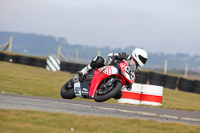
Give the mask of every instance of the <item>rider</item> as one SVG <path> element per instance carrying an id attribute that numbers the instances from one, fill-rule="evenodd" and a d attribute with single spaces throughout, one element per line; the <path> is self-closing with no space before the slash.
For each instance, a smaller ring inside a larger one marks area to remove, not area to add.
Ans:
<path id="1" fill-rule="evenodd" d="M 118 53 L 112 53 L 108 54 L 108 61 L 106 61 L 106 59 L 101 56 L 98 56 L 94 57 L 90 63 L 80 71 L 78 72 L 80 76 L 84 76 L 88 71 L 92 69 L 96 69 L 112 63 L 113 63 L 114 60 L 121 60 L 125 59 L 125 60 L 133 62 L 130 64 L 135 64 L 133 66 L 134 71 L 136 71 L 140 69 L 138 68 L 142 68 L 146 62 L 148 58 L 148 56 L 147 52 L 143 49 L 139 48 L 135 48 L 132 52 L 132 54 L 128 55 L 124 52 Z"/>

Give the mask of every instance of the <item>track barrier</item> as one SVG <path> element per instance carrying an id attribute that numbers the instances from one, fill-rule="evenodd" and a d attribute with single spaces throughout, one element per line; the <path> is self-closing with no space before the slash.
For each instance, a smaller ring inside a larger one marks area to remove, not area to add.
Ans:
<path id="1" fill-rule="evenodd" d="M 141 104 L 156 106 L 158 106 L 162 105 L 163 92 L 163 88 L 162 86 L 150 85 L 142 85 L 142 93 L 141 100 Z"/>
<path id="2" fill-rule="evenodd" d="M 142 85 L 137 83 L 133 83 L 132 86 L 131 90 L 129 91 L 125 88 L 121 91 L 123 91 L 123 95 L 122 96 L 118 101 L 119 103 L 123 103 L 138 104 L 136 105 L 140 104 L 141 100 L 140 102 L 141 99 Z"/>
<path id="3" fill-rule="evenodd" d="M 194 92 L 194 87 L 195 89 L 194 82 L 195 81 L 187 79 L 183 78 L 180 78 L 178 86 L 179 88 L 179 90 L 189 92 Z"/>
<path id="4" fill-rule="evenodd" d="M 119 103 L 123 103 L 136 104 L 136 105 L 140 104 L 147 105 L 158 106 L 162 105 L 163 91 L 163 87 L 161 86 L 152 85 L 148 85 L 133 83 L 132 86 L 131 90 L 129 92 L 126 88 L 123 90 L 123 94 L 121 98 L 119 99 L 118 100 Z"/>
<path id="5" fill-rule="evenodd" d="M 149 76 L 149 72 L 142 71 L 141 70 L 136 78 L 135 82 L 138 83 L 142 84 L 146 84 L 148 80 Z"/>
<path id="6" fill-rule="evenodd" d="M 150 74 L 149 81 L 151 85 L 155 85 L 162 86 L 164 85 L 164 77 L 165 79 L 164 74 L 154 72 L 150 72 Z"/>
<path id="7" fill-rule="evenodd" d="M 200 94 L 200 81 L 196 80 L 194 82 L 194 92 Z"/>
<path id="8" fill-rule="evenodd" d="M 164 88 L 175 89 L 177 85 L 177 83 L 178 77 L 166 75 L 164 79 Z"/>
<path id="9" fill-rule="evenodd" d="M 60 61 L 55 57 L 53 56 L 49 56 L 48 55 L 47 60 L 46 64 L 47 62 L 46 69 L 49 70 L 56 71 L 60 71 L 60 63 L 61 65 Z"/>

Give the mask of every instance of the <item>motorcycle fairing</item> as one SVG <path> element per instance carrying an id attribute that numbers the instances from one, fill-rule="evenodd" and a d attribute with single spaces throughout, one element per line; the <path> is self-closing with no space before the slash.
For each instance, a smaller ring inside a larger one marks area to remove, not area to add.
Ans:
<path id="1" fill-rule="evenodd" d="M 91 82 L 85 82 L 81 83 L 78 81 L 79 82 L 75 82 L 74 85 L 74 91 L 76 96 L 82 98 L 89 98 L 89 91 L 90 87 L 89 83 Z"/>
<path id="2" fill-rule="evenodd" d="M 127 62 L 125 61 L 127 60 L 123 60 L 122 63 L 119 64 L 120 69 L 121 68 L 123 75 L 128 82 L 132 84 L 133 82 L 134 84 L 135 79 L 135 75 L 133 72 L 132 74 L 129 66 Z"/>
<path id="3" fill-rule="evenodd" d="M 81 91 L 80 82 L 78 81 L 79 82 L 75 82 L 74 85 L 74 90 L 75 94 L 77 97 L 81 97 L 82 99 Z"/>
<path id="4" fill-rule="evenodd" d="M 101 68 L 100 68 L 96 70 L 95 70 L 93 79 L 91 83 L 89 96 L 92 98 L 93 98 L 95 93 L 98 88 L 98 87 L 102 80 L 110 76 L 118 74 L 118 72 L 117 68 L 116 68 L 113 66 L 105 66 Z"/>
<path id="5" fill-rule="evenodd" d="M 84 82 L 82 83 L 81 84 L 81 93 L 83 98 L 89 98 L 90 84 L 92 82 Z"/>

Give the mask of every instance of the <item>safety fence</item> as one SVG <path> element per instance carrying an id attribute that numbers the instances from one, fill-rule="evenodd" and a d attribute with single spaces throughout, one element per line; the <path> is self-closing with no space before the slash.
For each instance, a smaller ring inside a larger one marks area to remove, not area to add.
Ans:
<path id="1" fill-rule="evenodd" d="M 155 85 L 159 86 L 163 86 L 164 88 L 175 89 L 182 91 L 191 92 L 200 94 L 200 81 L 198 80 L 193 80 L 180 77 L 176 76 L 167 75 L 167 74 L 160 73 L 149 71 L 140 71 L 139 74 L 136 79 L 136 83 L 145 84 Z M 38 67 L 46 68 L 48 63 L 47 64 L 48 57 L 41 57 L 27 56 L 19 54 L 15 54 L 8 52 L 0 52 L 0 61 L 4 61 L 13 63 L 17 63 L 27 65 Z M 67 71 L 71 73 L 75 73 L 80 70 L 87 65 L 85 64 L 61 61 L 62 62 L 58 63 L 60 66 L 60 68 L 56 68 L 62 71 Z"/>

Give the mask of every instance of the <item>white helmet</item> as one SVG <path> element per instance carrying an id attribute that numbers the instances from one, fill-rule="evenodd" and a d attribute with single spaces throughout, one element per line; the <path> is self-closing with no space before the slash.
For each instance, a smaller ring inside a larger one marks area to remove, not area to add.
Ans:
<path id="1" fill-rule="evenodd" d="M 139 48 L 135 48 L 132 52 L 132 56 L 133 58 L 136 62 L 140 68 L 142 68 L 146 62 L 148 58 L 148 56 L 147 52 L 143 49 Z"/>

